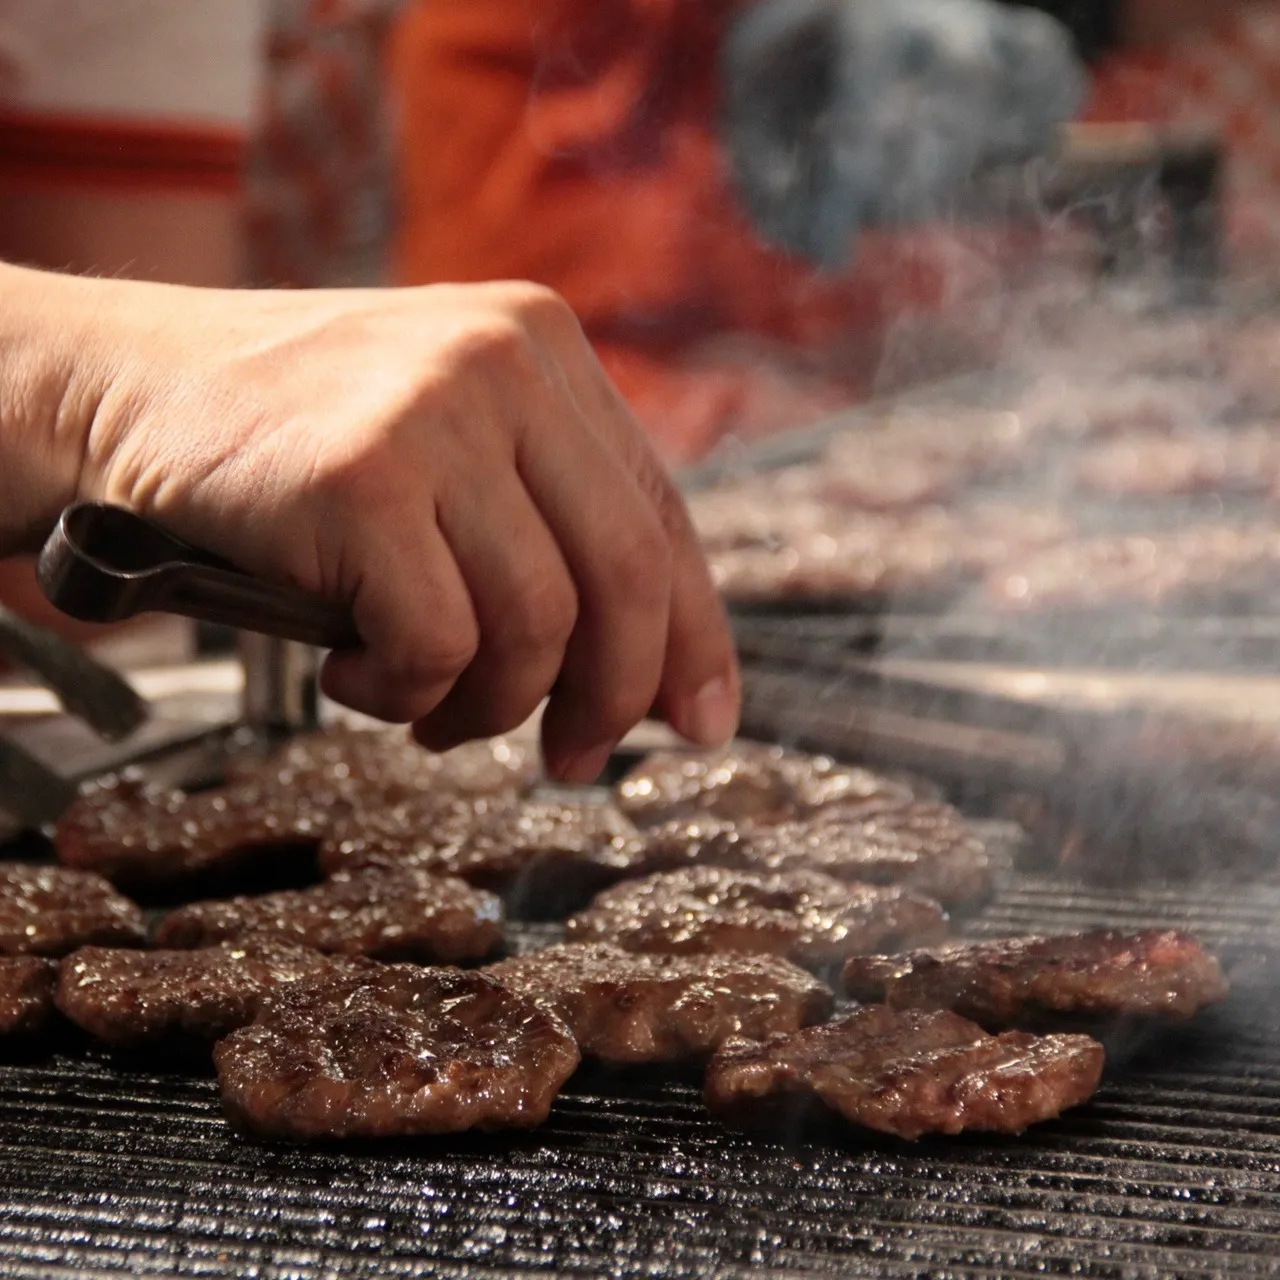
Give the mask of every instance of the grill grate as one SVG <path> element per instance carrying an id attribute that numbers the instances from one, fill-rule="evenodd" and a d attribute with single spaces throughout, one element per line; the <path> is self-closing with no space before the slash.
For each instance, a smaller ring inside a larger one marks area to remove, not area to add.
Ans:
<path id="1" fill-rule="evenodd" d="M 352 1148 L 297 1149 L 242 1140 L 224 1126 L 212 1077 L 164 1071 L 98 1050 L 67 1047 L 49 1059 L 0 1065 L 0 1275 L 26 1277 L 150 1275 L 296 1277 L 498 1277 L 520 1273 L 684 1277 L 762 1273 L 774 1275 L 1167 1277 L 1275 1275 L 1280 1258 L 1280 946 L 1273 953 L 1280 888 L 1105 893 L 1043 876 L 1016 875 L 971 931 L 982 934 L 1087 925 L 1168 923 L 1190 927 L 1223 950 L 1236 983 L 1232 999 L 1189 1026 L 1122 1047 L 1126 1060 L 1091 1104 L 1020 1139 L 976 1137 L 908 1144 L 823 1131 L 786 1144 L 728 1133 L 701 1106 L 695 1074 L 587 1069 L 570 1083 L 545 1129 L 520 1138 L 479 1137 Z M 524 932 L 525 944 L 547 940 L 543 927 Z"/>

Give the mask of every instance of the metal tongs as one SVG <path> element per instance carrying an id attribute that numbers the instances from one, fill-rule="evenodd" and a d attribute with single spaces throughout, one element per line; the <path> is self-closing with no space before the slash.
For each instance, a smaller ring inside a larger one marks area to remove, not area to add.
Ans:
<path id="1" fill-rule="evenodd" d="M 223 558 L 182 541 L 153 522 L 120 507 L 102 503 L 78 503 L 64 510 L 38 561 L 38 583 L 51 603 L 74 618 L 94 622 L 117 622 L 145 612 L 164 612 L 324 648 L 337 649 L 358 647 L 360 640 L 348 610 L 297 588 L 269 583 L 245 573 Z"/>

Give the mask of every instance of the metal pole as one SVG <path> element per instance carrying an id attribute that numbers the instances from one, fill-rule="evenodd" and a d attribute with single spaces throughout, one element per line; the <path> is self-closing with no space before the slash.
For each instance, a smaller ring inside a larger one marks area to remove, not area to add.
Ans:
<path id="1" fill-rule="evenodd" d="M 269 734 L 295 733 L 317 727 L 319 722 L 318 651 L 308 646 L 244 631 L 239 638 L 239 649 L 244 671 L 244 685 L 242 697 L 242 720 L 252 729 Z"/>

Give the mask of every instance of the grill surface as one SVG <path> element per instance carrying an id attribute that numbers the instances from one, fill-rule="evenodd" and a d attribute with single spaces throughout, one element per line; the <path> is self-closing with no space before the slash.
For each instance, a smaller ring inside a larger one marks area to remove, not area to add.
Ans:
<path id="1" fill-rule="evenodd" d="M 1089 925 L 1168 923 L 1193 929 L 1223 954 L 1236 984 L 1231 1000 L 1185 1028 L 1121 1047 L 1126 1059 L 1091 1104 L 1019 1139 L 969 1138 L 908 1144 L 828 1132 L 799 1135 L 789 1144 L 732 1135 L 702 1109 L 694 1074 L 585 1070 L 571 1082 L 544 1129 L 526 1136 L 470 1138 L 355 1148 L 300 1149 L 260 1144 L 234 1136 L 222 1121 L 214 1080 L 69 1045 L 48 1059 L 0 1065 L 0 1276 L 143 1275 L 297 1277 L 498 1276 L 515 1273 L 697 1277 L 715 1275 L 1248 1276 L 1280 1272 L 1280 955 L 1280 887 L 1115 894 L 1017 874 L 969 932 L 982 935 Z M 555 929 L 522 930 L 523 946 L 545 941 Z"/>

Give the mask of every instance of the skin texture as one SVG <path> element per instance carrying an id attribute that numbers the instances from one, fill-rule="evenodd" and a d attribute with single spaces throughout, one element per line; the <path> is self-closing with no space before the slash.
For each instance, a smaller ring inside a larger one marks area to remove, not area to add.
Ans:
<path id="1" fill-rule="evenodd" d="M 737 727 L 738 679 L 729 633 L 681 499 L 592 353 L 569 307 L 551 291 L 521 283 L 359 291 L 224 291 L 46 275 L 0 265 L 0 553 L 28 549 L 75 498 L 104 499 L 135 509 L 260 576 L 289 582 L 350 605 L 364 645 L 329 657 L 322 677 L 327 693 L 360 711 L 413 726 L 419 740 L 437 750 L 513 728 L 551 694 L 543 724 L 543 750 L 551 773 L 572 782 L 593 780 L 614 744 L 651 709 L 699 744 L 718 745 Z"/>

